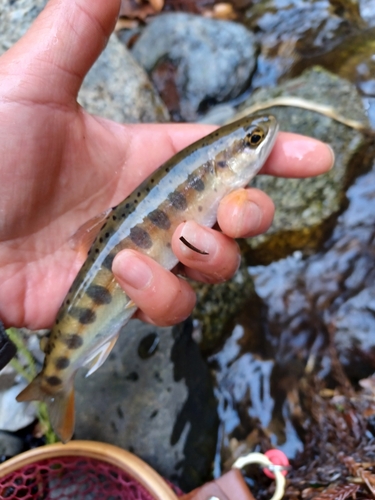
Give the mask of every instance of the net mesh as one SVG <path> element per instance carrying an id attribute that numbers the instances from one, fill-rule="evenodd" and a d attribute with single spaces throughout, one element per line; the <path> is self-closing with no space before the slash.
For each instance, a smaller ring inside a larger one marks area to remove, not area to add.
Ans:
<path id="1" fill-rule="evenodd" d="M 6 500 L 12 499 L 35 500 L 93 500 L 97 499 L 106 500 L 154 500 L 153 496 L 139 483 L 133 478 L 117 467 L 96 459 L 71 456 L 46 459 L 19 469 L 0 479 L 0 498 Z"/>

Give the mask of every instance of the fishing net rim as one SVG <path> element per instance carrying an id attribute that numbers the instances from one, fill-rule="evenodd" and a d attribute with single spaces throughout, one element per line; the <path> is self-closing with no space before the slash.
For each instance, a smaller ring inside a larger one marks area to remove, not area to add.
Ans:
<path id="1" fill-rule="evenodd" d="M 178 500 L 178 498 L 161 476 L 142 460 L 131 453 L 115 446 L 106 443 L 91 441 L 81 441 L 77 440 L 64 444 L 60 443 L 48 445 L 30 450 L 20 454 L 0 464 L 0 478 L 1 478 L 26 466 L 46 459 L 64 457 L 73 457 L 92 458 L 109 464 L 117 467 L 132 477 L 139 483 L 157 500 Z"/>

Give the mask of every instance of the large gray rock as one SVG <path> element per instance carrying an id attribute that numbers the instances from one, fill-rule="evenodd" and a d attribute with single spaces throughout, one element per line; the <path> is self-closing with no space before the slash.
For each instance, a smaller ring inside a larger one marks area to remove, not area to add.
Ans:
<path id="1" fill-rule="evenodd" d="M 255 33 L 260 46 L 257 67 L 252 82 L 253 89 L 278 84 L 283 76 L 290 75 L 291 69 L 301 66 L 305 68 L 311 66 L 311 57 L 323 54 L 350 33 L 360 31 L 364 24 L 361 20 L 355 8 L 355 2 L 340 2 L 340 6 L 332 4 L 330 0 L 264 0 L 260 2 L 252 2 L 245 15 L 245 24 Z"/>
<path id="2" fill-rule="evenodd" d="M 198 112 L 210 104 L 227 100 L 238 96 L 248 84 L 255 65 L 255 58 L 256 48 L 254 35 L 241 25 L 233 22 L 210 19 L 183 13 L 173 13 L 157 16 L 146 28 L 133 47 L 132 52 L 137 61 L 150 73 L 155 76 L 161 66 L 165 68 L 167 63 L 170 72 L 175 72 L 174 79 L 174 84 L 180 99 L 180 116 L 187 121 L 196 119 Z"/>
<path id="3" fill-rule="evenodd" d="M 145 72 L 135 61 L 129 52 L 116 36 L 112 34 L 106 48 L 87 75 L 79 93 L 78 101 L 90 112 L 119 122 L 137 123 L 142 122 L 166 122 L 169 118 L 168 111 L 153 87 Z"/>
<path id="4" fill-rule="evenodd" d="M 250 251 L 251 262 L 268 263 L 300 249 L 307 253 L 317 248 L 325 239 L 333 219 L 345 205 L 346 197 L 345 192 L 352 179 L 371 164 L 370 149 L 371 141 L 362 133 L 319 113 L 296 107 L 279 107 L 267 108 L 264 112 L 275 115 L 279 122 L 282 130 L 298 133 L 319 139 L 331 145 L 335 153 L 336 159 L 334 168 L 329 172 L 318 177 L 302 179 L 287 179 L 268 176 L 258 176 L 253 180 L 253 185 L 269 194 L 276 206 L 276 212 L 272 226 L 267 233 L 247 241 Z M 265 89 L 255 92 L 241 109 L 246 110 L 249 106 L 271 100 L 280 96 L 291 96 L 331 106 L 340 114 L 368 125 L 367 119 L 361 98 L 353 84 L 320 68 L 312 68 L 299 77 L 271 89 Z"/>
<path id="5" fill-rule="evenodd" d="M 106 48 L 86 77 L 79 95 L 79 102 L 90 112 L 120 122 L 163 122 L 169 119 L 168 112 L 144 71 L 134 60 L 126 49 L 115 36 L 111 36 Z M 0 54 L 11 47 L 28 29 L 33 21 L 46 5 L 47 0 L 0 0 Z"/>
<path id="6" fill-rule="evenodd" d="M 191 323 L 171 328 L 158 328 L 138 322 L 131 322 L 122 332 L 113 352 L 109 358 L 97 372 L 88 378 L 79 372 L 76 380 L 77 398 L 75 439 L 92 439 L 112 443 L 134 452 L 164 476 L 168 478 L 186 491 L 199 485 L 209 476 L 215 451 L 217 426 L 217 412 L 210 374 L 199 352 L 198 346 L 191 338 Z"/>

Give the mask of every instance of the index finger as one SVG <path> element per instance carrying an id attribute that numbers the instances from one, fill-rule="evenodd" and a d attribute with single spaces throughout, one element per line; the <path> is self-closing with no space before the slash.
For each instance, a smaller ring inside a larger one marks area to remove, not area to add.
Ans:
<path id="1" fill-rule="evenodd" d="M 330 146 L 318 140 L 297 134 L 286 132 L 279 132 L 277 139 L 268 159 L 259 173 L 283 177 L 290 177 L 301 178 L 319 175 L 325 173 L 333 167 L 334 163 L 334 152 Z"/>

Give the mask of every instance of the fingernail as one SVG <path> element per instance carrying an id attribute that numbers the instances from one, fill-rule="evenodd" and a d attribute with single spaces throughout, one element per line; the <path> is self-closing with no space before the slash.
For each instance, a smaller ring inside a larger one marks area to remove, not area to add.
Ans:
<path id="1" fill-rule="evenodd" d="M 196 248 L 200 251 L 205 253 L 212 257 L 216 253 L 217 247 L 217 243 L 215 238 L 213 234 L 208 230 L 200 226 L 193 221 L 187 221 L 184 225 L 182 230 L 181 235 L 188 243 Z M 181 241 L 180 246 L 181 251 L 188 257 L 191 258 L 193 254 L 198 258 L 201 256 L 206 257 L 188 247 L 186 244 Z"/>
<path id="2" fill-rule="evenodd" d="M 150 284 L 153 277 L 150 267 L 133 251 L 126 251 L 118 256 L 116 264 L 118 278 L 123 282 L 138 290 L 145 289 Z"/>
<path id="3" fill-rule="evenodd" d="M 331 154 L 332 159 L 331 161 L 331 165 L 330 165 L 329 169 L 330 171 L 333 167 L 335 163 L 335 154 L 333 149 L 330 144 L 326 143 L 325 143 L 329 150 Z"/>
<path id="4" fill-rule="evenodd" d="M 262 212 L 257 204 L 249 200 L 247 200 L 243 205 L 238 218 L 238 234 L 244 234 L 251 231 L 251 232 L 256 231 L 259 227 L 261 223 L 262 217 Z"/>

